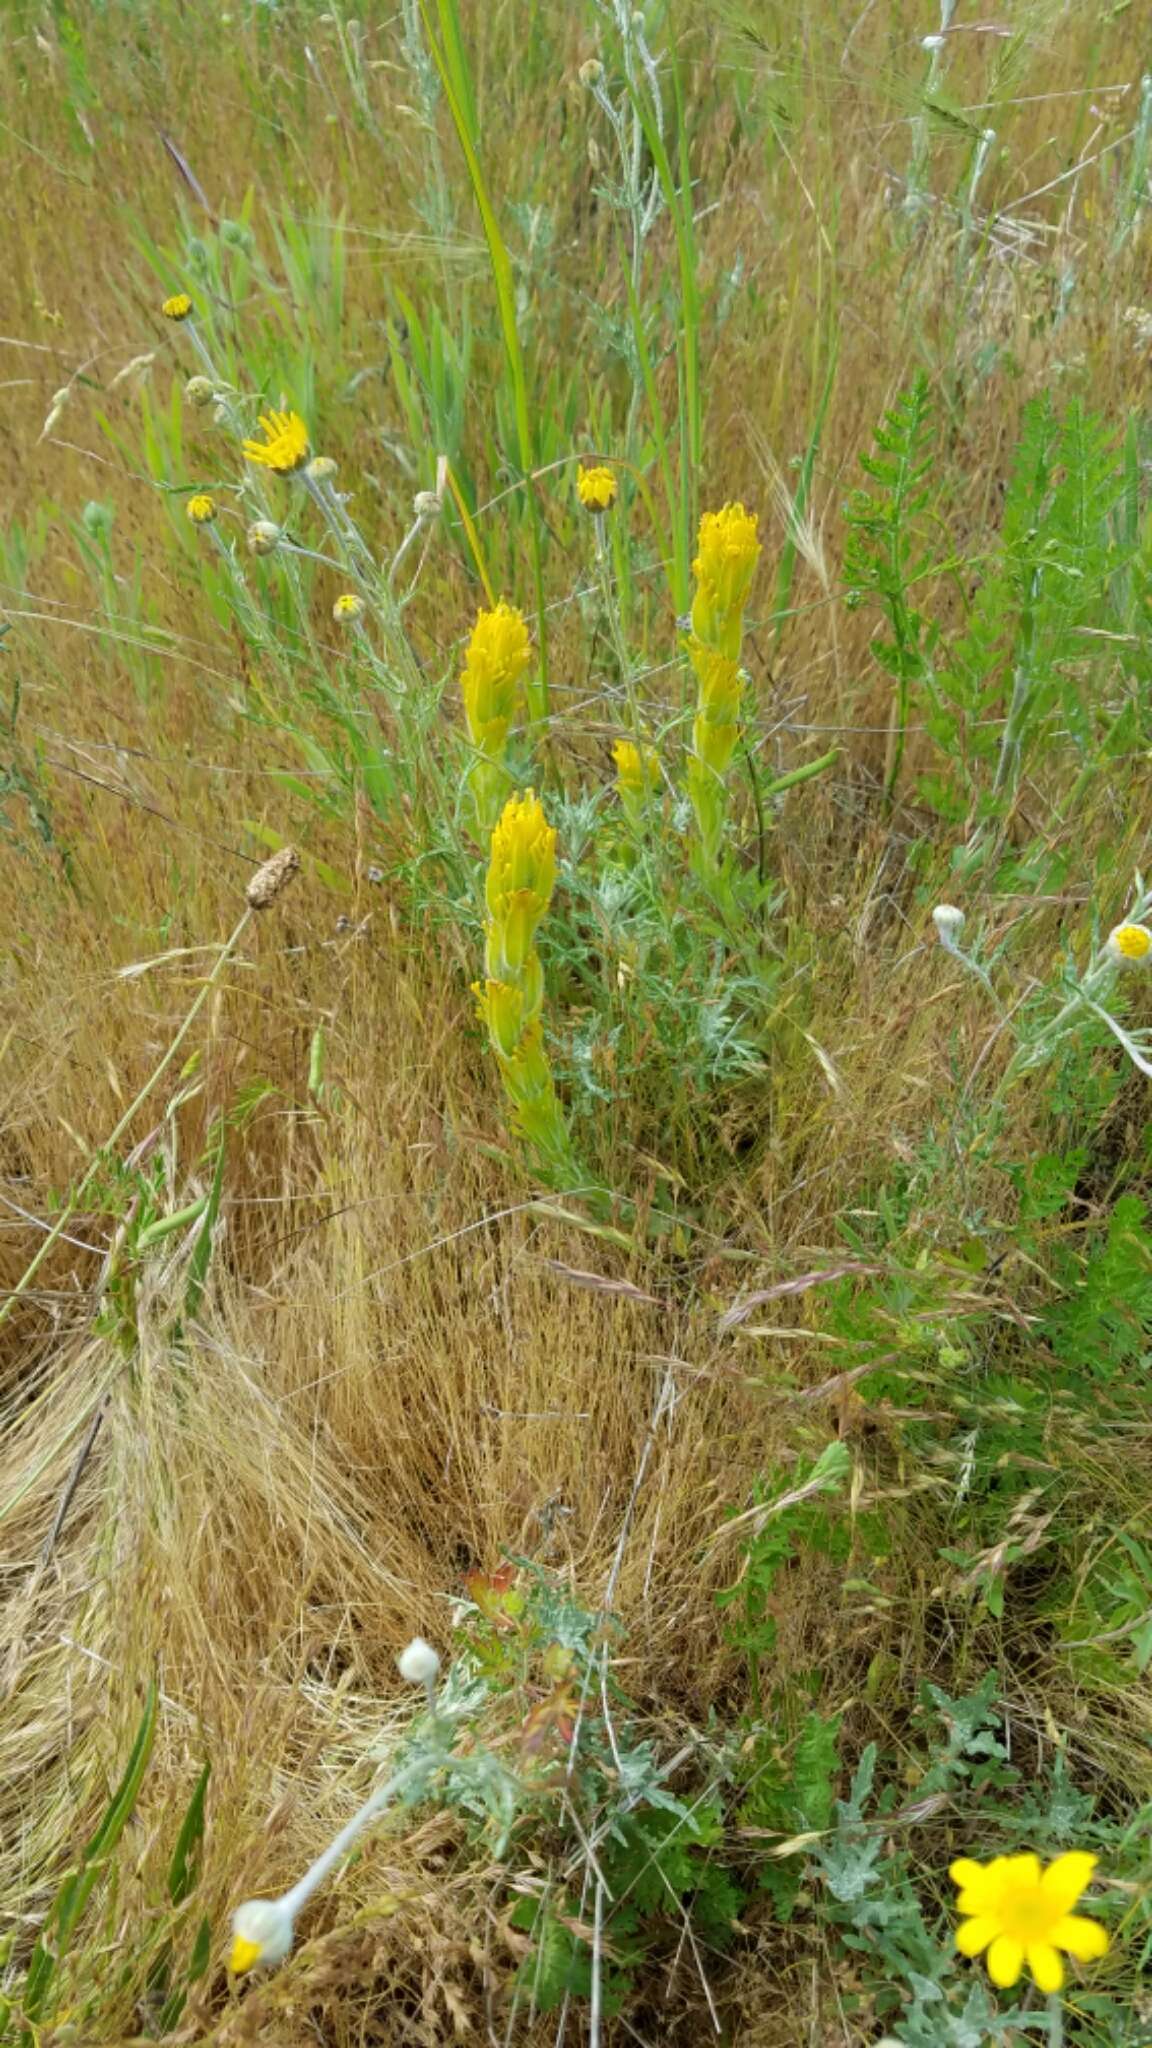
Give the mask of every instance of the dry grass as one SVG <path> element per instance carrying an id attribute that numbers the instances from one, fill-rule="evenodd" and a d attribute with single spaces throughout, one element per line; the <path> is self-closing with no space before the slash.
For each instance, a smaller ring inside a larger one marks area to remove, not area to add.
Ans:
<path id="1" fill-rule="evenodd" d="M 1097 292 L 1110 183 L 1103 170 L 1026 199 L 1132 125 L 1141 10 L 1102 23 L 1095 5 L 1000 10 L 1022 37 L 1010 151 L 982 197 L 1031 224 L 1031 240 L 987 264 L 980 298 L 957 317 L 947 217 L 904 243 L 891 230 L 908 130 L 892 80 L 911 71 L 907 9 L 826 7 L 787 54 L 778 120 L 765 129 L 739 112 L 772 93 L 779 22 L 683 21 L 709 276 L 751 260 L 755 284 L 705 346 L 708 495 L 742 494 L 769 510 L 808 434 L 836 337 L 840 356 L 791 628 L 780 651 L 761 645 L 764 716 L 788 718 L 789 759 L 843 736 L 837 774 L 790 799 L 773 836 L 790 981 L 775 1067 L 732 1099 L 691 1236 L 676 1255 L 617 1254 L 546 1214 L 509 1155 L 468 997 L 470 938 L 413 932 L 399 890 L 366 879 L 382 843 L 369 815 L 326 821 L 279 786 L 291 749 L 234 713 L 250 681 L 239 637 L 210 608 L 151 480 L 99 435 L 96 412 L 134 433 L 140 399 L 122 364 L 155 350 L 148 385 L 166 404 L 174 342 L 155 317 L 133 228 L 169 244 L 182 187 L 156 136 L 163 126 L 226 213 L 254 186 L 258 229 L 279 205 L 352 222 L 342 361 L 316 367 L 332 450 L 360 477 L 372 538 L 396 544 L 412 487 L 389 451 L 404 426 L 386 379 L 349 398 L 349 372 L 381 361 L 380 280 L 487 287 L 467 197 L 458 244 L 422 254 L 408 241 L 425 162 L 414 120 L 389 135 L 387 234 L 380 240 L 381 147 L 351 106 L 328 29 L 241 8 L 219 33 L 200 13 L 77 10 L 85 86 L 61 26 L 17 8 L 6 23 L 5 188 L 16 229 L 2 292 L 5 378 L 0 484 L 13 521 L 49 536 L 22 589 L 6 588 L 5 680 L 23 691 L 12 760 L 43 776 L 54 839 L 40 845 L 18 787 L 4 801 L 16 843 L 0 870 L 4 963 L 2 1281 L 14 1286 L 57 1202 L 160 1058 L 239 912 L 262 821 L 302 843 L 306 878 L 248 933 L 205 1012 L 179 1108 L 162 1089 L 131 1135 L 157 1137 L 174 1203 L 205 1187 L 205 1135 L 259 1081 L 267 1090 L 229 1137 L 224 1228 L 204 1306 L 180 1347 L 170 1341 L 187 1248 L 151 1264 L 129 1356 L 97 1316 L 118 1221 L 105 1200 L 79 1213 L 3 1333 L 6 1625 L 0 1812 L 4 1914 L 20 1942 L 107 1798 L 155 1671 L 164 1695 L 157 1755 L 119 1861 L 119 1926 L 160 1883 L 174 1823 L 206 1753 L 214 1770 L 203 1905 L 219 1928 L 236 1899 L 289 1882 L 362 1795 L 398 1713 L 393 1655 L 414 1628 L 443 1641 L 464 1571 L 512 1550 L 556 1565 L 594 1606 L 625 1538 L 617 1591 L 632 1696 L 670 1734 L 738 1701 L 739 1670 L 713 1600 L 735 1560 L 711 1541 L 766 1467 L 793 1454 L 810 1422 L 872 1447 L 892 1498 L 917 1492 L 889 1425 L 844 1390 L 804 1406 L 837 1365 L 809 1301 L 778 1309 L 779 1335 L 741 1341 L 716 1329 L 736 1294 L 843 1254 L 837 1219 L 915 1153 L 941 1073 L 976 1060 L 990 1028 L 980 990 L 926 948 L 923 909 L 951 851 L 944 828 L 877 805 L 887 688 L 866 657 L 870 624 L 828 604 L 841 550 L 837 509 L 873 421 L 918 359 L 931 365 L 946 426 L 954 536 L 982 545 L 1024 396 L 1048 380 L 1120 415 L 1144 371 L 1121 313 L 1147 287 L 1146 253 L 1131 243 Z M 514 1948 L 489 1874 L 437 1819 L 349 1869 L 287 1972 L 232 2003 L 214 1970 L 181 2039 L 382 2044 L 483 2037 Z M 539 289 L 566 310 L 600 289 L 612 242 L 590 192 L 574 69 L 591 45 L 576 9 L 536 9 L 535 102 L 504 70 L 516 9 L 471 24 L 498 192 L 548 202 L 557 225 Z M 888 1567 L 886 1607 L 845 1619 L 817 1570 L 793 1580 L 780 1619 L 782 1668 L 825 1667 L 864 1738 L 887 1711 L 861 1695 L 870 1660 L 887 1655 L 893 1724 L 919 1677 L 952 1668 L 956 1645 L 931 1638 L 931 1514 Z M 721 1990 L 731 2039 L 755 2048 L 849 2040 L 823 1958 L 766 1931 Z M 1116 893 L 1140 855 L 1142 816 L 1115 791 L 1078 817 L 1059 901 L 986 905 L 1000 929 L 1024 921 L 1020 966 L 1044 977 L 1107 866 Z M 143 562 L 146 616 L 173 636 L 149 695 L 134 691 L 61 522 L 91 497 L 115 498 L 117 560 Z M 415 635 L 431 670 L 443 670 L 476 602 L 462 563 L 438 551 L 419 602 Z M 620 2041 L 703 2039 L 699 1991 L 686 1961 Z M 578 605 L 558 612 L 555 673 L 583 680 L 589 659 Z M 618 1186 L 658 1193 L 663 1163 L 623 1135 Z M 979 99 L 991 62 L 973 33 L 948 84 L 957 102 Z M 1047 1141 L 1043 1101 L 1015 1099 L 1010 1156 Z M 1058 789 L 1031 790 L 1027 829 L 1069 842 Z M 658 1297 L 640 1307 L 565 1277 L 592 1266 Z M 1128 1701 L 1091 1745 L 1126 1760 L 1139 1705 Z M 129 2040 L 141 2017 L 110 1993 L 99 2039 Z M 584 574 L 562 534 L 553 595 L 563 601 Z M 81 1442 L 99 1420 L 73 1499 L 44 1555 Z M 484 529 L 509 588 L 515 571 L 497 507 Z M 997 1281 L 1007 1318 L 1029 1294 L 1019 1267 Z M 325 1092 L 308 1091 L 316 1026 L 326 1031 Z M 652 660 L 669 658 L 671 624 L 652 606 Z M 968 398 L 981 346 L 996 342 L 999 365 Z M 1059 325 L 1050 310 L 1067 273 L 1078 280 Z M 1137 1505 L 1147 1439 L 1123 1481 Z M 61 387 L 71 393 L 52 431 L 40 432 Z M 1053 1699 L 1076 1741 L 1078 1701 Z"/>

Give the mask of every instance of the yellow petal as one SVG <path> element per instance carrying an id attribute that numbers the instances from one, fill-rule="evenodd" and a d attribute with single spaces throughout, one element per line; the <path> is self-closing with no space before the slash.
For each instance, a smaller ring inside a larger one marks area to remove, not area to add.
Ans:
<path id="1" fill-rule="evenodd" d="M 1041 1867 L 1039 1858 L 1032 1852 L 1000 1859 L 1000 1874 L 1005 1884 L 1013 1889 L 1037 1886 L 1041 1883 Z"/>
<path id="2" fill-rule="evenodd" d="M 999 1930 L 999 1921 L 990 1916 L 972 1918 L 962 1923 L 956 1932 L 955 1941 L 957 1949 L 966 1957 L 974 1957 L 995 1940 Z"/>
<path id="3" fill-rule="evenodd" d="M 995 1900 L 992 1895 L 989 1886 L 985 1885 L 973 1886 L 959 1894 L 955 1909 L 961 1916 L 977 1916 L 995 1910 Z"/>
<path id="4" fill-rule="evenodd" d="M 1067 1852 L 1059 1857 L 1045 1870 L 1041 1881 L 1046 1903 L 1065 1913 L 1070 1912 L 1089 1882 L 1098 1859 L 1087 1852 Z"/>
<path id="5" fill-rule="evenodd" d="M 1050 1934 L 1050 1941 L 1080 1961 L 1096 1960 L 1106 1954 L 1110 1944 L 1107 1932 L 1099 1923 L 1082 1916 L 1067 1916 L 1056 1923 Z"/>
<path id="6" fill-rule="evenodd" d="M 229 1961 L 229 1967 L 234 1974 L 240 1975 L 250 1970 L 257 1961 L 261 1953 L 261 1945 L 236 1934 L 233 1940 Z"/>
<path id="7" fill-rule="evenodd" d="M 986 1875 L 986 1867 L 971 1859 L 961 1858 L 953 1862 L 949 1868 L 949 1875 L 956 1886 L 962 1889 L 975 1888 Z"/>
<path id="8" fill-rule="evenodd" d="M 1010 1988 L 1018 1981 L 1023 1967 L 1024 1957 L 1023 1943 L 1002 1935 L 991 1944 L 987 1959 L 988 1970 L 993 1982 L 1000 1988 Z"/>
<path id="9" fill-rule="evenodd" d="M 1064 1971 L 1061 1959 L 1049 1942 L 1030 1944 L 1027 1949 L 1027 1962 L 1028 1968 L 1038 1988 L 1047 1995 L 1057 1992 L 1063 1987 Z"/>

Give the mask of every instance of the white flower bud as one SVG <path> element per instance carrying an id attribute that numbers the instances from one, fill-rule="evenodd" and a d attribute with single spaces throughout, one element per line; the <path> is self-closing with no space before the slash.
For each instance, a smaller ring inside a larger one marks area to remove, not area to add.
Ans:
<path id="1" fill-rule="evenodd" d="M 429 1687 L 434 1683 L 440 1668 L 440 1657 L 434 1648 L 422 1638 L 416 1637 L 407 1646 L 397 1660 L 400 1675 L 408 1683 Z"/>
<path id="2" fill-rule="evenodd" d="M 933 908 L 932 917 L 941 943 L 948 947 L 953 946 L 965 922 L 965 913 L 953 904 L 941 903 Z"/>
<path id="3" fill-rule="evenodd" d="M 282 529 L 271 521 L 257 520 L 250 525 L 247 532 L 247 544 L 249 552 L 256 556 L 267 556 L 274 552 L 282 539 Z"/>
<path id="4" fill-rule="evenodd" d="M 281 1899 L 248 1900 L 236 1909 L 232 1923 L 233 1939 L 229 1965 L 234 1974 L 240 1975 L 258 1965 L 272 1967 L 284 1960 L 292 1948 L 294 1936 L 294 1917 Z"/>

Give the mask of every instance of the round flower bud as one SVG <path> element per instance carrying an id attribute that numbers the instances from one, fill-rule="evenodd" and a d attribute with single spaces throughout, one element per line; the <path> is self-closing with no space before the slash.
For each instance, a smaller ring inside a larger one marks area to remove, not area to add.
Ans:
<path id="1" fill-rule="evenodd" d="M 337 465 L 334 459 L 323 455 L 318 455 L 308 463 L 306 473 L 311 480 L 319 482 L 332 478 L 337 473 Z"/>
<path id="2" fill-rule="evenodd" d="M 440 1668 L 440 1657 L 434 1648 L 422 1638 L 416 1637 L 406 1647 L 397 1660 L 400 1676 L 409 1684 L 429 1686 L 435 1681 Z"/>
<path id="3" fill-rule="evenodd" d="M 1122 967 L 1148 964 L 1152 949 L 1152 933 L 1144 925 L 1133 923 L 1121 923 L 1110 932 L 1105 943 L 1104 951 L 1111 962 Z"/>
<path id="4" fill-rule="evenodd" d="M 213 401 L 217 394 L 215 385 L 211 379 L 201 375 L 197 375 L 188 379 L 184 388 L 184 397 L 196 407 L 205 407 Z"/>
<path id="5" fill-rule="evenodd" d="M 589 58 L 579 66 L 578 75 L 581 83 L 587 88 L 591 89 L 599 82 L 603 75 L 603 65 L 597 58 Z"/>
<path id="6" fill-rule="evenodd" d="M 336 598 L 333 607 L 333 618 L 340 623 L 348 623 L 358 620 L 362 615 L 365 608 L 363 599 L 355 593 L 343 593 Z"/>
<path id="7" fill-rule="evenodd" d="M 965 922 L 965 913 L 957 907 L 947 903 L 937 904 L 932 913 L 933 921 L 942 944 L 949 946 L 954 944 Z"/>
<path id="8" fill-rule="evenodd" d="M 266 556 L 273 553 L 283 537 L 282 529 L 271 521 L 259 520 L 252 523 L 247 529 L 247 546 L 250 553 L 255 556 Z"/>
<path id="9" fill-rule="evenodd" d="M 216 519 L 217 510 L 214 500 L 206 493 L 197 493 L 188 500 L 186 514 L 191 523 L 200 526 L 212 523 Z"/>
<path id="10" fill-rule="evenodd" d="M 293 1944 L 294 1926 L 292 1915 L 281 1900 L 249 1900 L 236 1909 L 232 1920 L 233 1940 L 228 1965 L 234 1974 L 241 1975 L 259 1964 L 271 1968 L 286 1958 Z"/>
<path id="11" fill-rule="evenodd" d="M 440 516 L 442 509 L 442 500 L 434 491 L 420 491 L 414 496 L 413 505 L 414 515 L 421 524 L 429 524 Z"/>
<path id="12" fill-rule="evenodd" d="M 162 304 L 161 310 L 164 317 L 176 323 L 188 318 L 193 309 L 193 302 L 187 293 L 179 293 L 168 297 Z"/>

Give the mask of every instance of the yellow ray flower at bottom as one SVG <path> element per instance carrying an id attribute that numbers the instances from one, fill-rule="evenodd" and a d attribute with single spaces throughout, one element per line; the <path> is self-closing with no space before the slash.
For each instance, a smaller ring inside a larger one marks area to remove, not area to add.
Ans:
<path id="1" fill-rule="evenodd" d="M 1044 1871 L 1034 1853 L 995 1858 L 985 1865 L 970 1859 L 958 1859 L 949 1872 L 959 1891 L 956 1910 L 965 1917 L 956 1934 L 956 1947 L 965 1955 L 972 1958 L 987 1951 L 987 1967 L 993 1983 L 1006 1990 L 1016 1984 L 1026 1967 L 1039 1989 L 1048 1995 L 1062 1989 L 1065 1972 L 1060 1950 L 1080 1961 L 1096 1960 L 1107 1952 L 1109 1941 L 1106 1931 L 1092 1920 L 1071 1913 L 1090 1879 L 1098 1859 L 1087 1853 L 1072 1851 L 1058 1857 Z"/>

